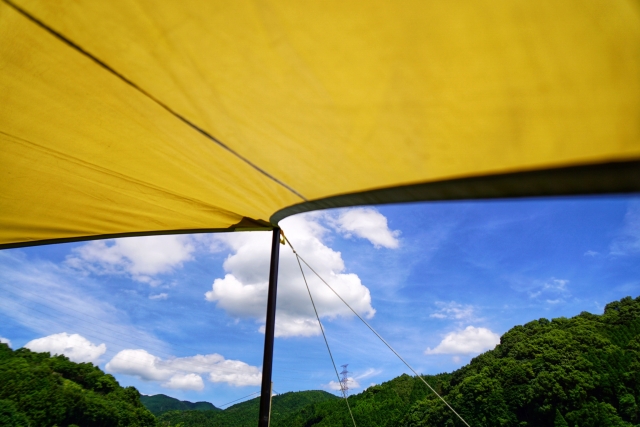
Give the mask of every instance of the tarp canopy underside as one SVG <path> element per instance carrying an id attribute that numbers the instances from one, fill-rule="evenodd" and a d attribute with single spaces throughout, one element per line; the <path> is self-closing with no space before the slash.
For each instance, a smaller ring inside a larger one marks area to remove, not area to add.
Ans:
<path id="1" fill-rule="evenodd" d="M 0 247 L 105 236 L 200 230 L 265 229 L 286 215 L 314 208 L 397 201 L 640 191 L 637 163 L 640 159 L 640 3 L 634 0 L 513 2 L 509 1 L 304 2 L 284 1 L 238 2 L 183 0 L 179 2 L 60 0 L 1 0 L 0 13 Z"/>

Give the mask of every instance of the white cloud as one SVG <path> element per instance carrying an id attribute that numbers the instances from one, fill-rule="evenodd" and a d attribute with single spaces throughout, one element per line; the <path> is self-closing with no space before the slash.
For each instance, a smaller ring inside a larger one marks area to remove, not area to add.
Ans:
<path id="1" fill-rule="evenodd" d="M 495 347 L 500 341 L 499 335 L 486 328 L 477 328 L 473 326 L 469 326 L 463 330 L 449 333 L 434 349 L 428 348 L 424 353 L 428 355 L 435 354 L 477 354 Z"/>
<path id="2" fill-rule="evenodd" d="M 360 374 L 356 375 L 352 377 L 347 377 L 347 387 L 352 390 L 355 389 L 359 389 L 362 387 L 360 381 L 369 377 L 375 376 L 381 374 L 382 370 L 370 368 L 364 372 Z M 341 391 L 341 384 L 337 381 L 331 381 L 327 384 L 322 384 L 323 388 L 335 391 Z M 371 383 L 368 387 L 375 384 L 376 383 Z"/>
<path id="3" fill-rule="evenodd" d="M 342 390 L 341 383 L 340 383 L 336 381 L 331 381 L 327 384 L 323 384 L 322 386 L 323 388 L 335 391 L 340 391 Z M 359 382 L 355 379 L 351 377 L 348 377 L 347 386 L 350 389 L 357 389 L 361 388 L 361 386 Z"/>
<path id="4" fill-rule="evenodd" d="M 215 383 L 226 383 L 234 386 L 261 385 L 261 373 L 258 368 L 237 360 L 228 360 L 218 354 L 198 355 L 190 357 L 175 358 L 164 360 L 141 349 L 129 349 L 121 351 L 113 357 L 106 367 L 109 372 L 135 376 L 146 381 L 163 381 L 162 387 L 195 390 L 201 390 L 204 386 L 201 375 L 206 375 L 209 381 Z"/>
<path id="5" fill-rule="evenodd" d="M 73 250 L 73 255 L 67 256 L 66 265 L 98 274 L 128 274 L 135 280 L 155 286 L 161 283 L 152 276 L 171 272 L 176 268 L 181 267 L 184 262 L 192 260 L 195 249 L 194 241 L 190 236 L 182 235 L 135 237 L 105 240 L 92 241 Z"/>
<path id="6" fill-rule="evenodd" d="M 354 377 L 358 380 L 361 380 L 370 377 L 378 375 L 382 373 L 382 370 L 378 369 L 370 368 L 363 373 L 357 375 Z"/>
<path id="7" fill-rule="evenodd" d="M 170 379 L 176 372 L 161 365 L 161 359 L 141 349 L 127 349 L 119 352 L 106 364 L 105 369 L 110 372 L 136 376 L 143 380 L 150 381 L 162 381 Z"/>
<path id="8" fill-rule="evenodd" d="M 383 247 L 393 249 L 400 247 L 398 238 L 400 234 L 399 230 L 390 230 L 388 226 L 388 222 L 386 217 L 373 208 L 353 208 L 340 211 L 336 216 L 330 216 L 331 220 L 331 225 L 348 238 L 355 236 L 369 240 L 376 248 Z"/>
<path id="9" fill-rule="evenodd" d="M 225 277 L 216 279 L 211 290 L 205 294 L 207 300 L 215 303 L 234 318 L 251 318 L 260 323 L 264 322 L 268 284 L 271 234 L 262 232 L 246 232 L 214 236 L 233 251 L 224 262 Z M 282 226 L 287 236 L 301 256 L 357 311 L 370 319 L 376 311 L 372 308 L 369 289 L 363 285 L 357 275 L 345 272 L 345 265 L 340 253 L 333 250 L 324 244 L 322 239 L 330 231 L 321 225 L 322 215 L 313 213 L 294 216 L 283 221 Z M 288 247 L 281 246 L 280 255 L 276 325 L 276 336 L 307 336 L 316 335 L 320 332 L 296 258 Z M 316 276 L 305 267 L 305 273 L 319 313 L 323 318 L 349 317 L 354 315 Z"/>
<path id="10" fill-rule="evenodd" d="M 57 354 L 66 356 L 72 361 L 80 363 L 83 362 L 94 362 L 102 355 L 106 352 L 106 346 L 104 343 L 97 346 L 79 334 L 75 334 L 59 333 L 30 341 L 24 347 L 36 352 L 48 352 L 53 355 Z"/>
<path id="11" fill-rule="evenodd" d="M 474 310 L 473 306 L 469 305 L 463 305 L 452 301 L 448 303 L 442 302 L 436 302 L 436 305 L 440 308 L 436 312 L 431 314 L 429 317 L 433 318 L 442 319 L 467 320 L 473 317 Z"/>
<path id="12" fill-rule="evenodd" d="M 171 377 L 168 382 L 162 384 L 163 387 L 175 389 L 190 390 L 195 390 L 199 391 L 204 389 L 204 383 L 201 376 L 192 373 L 190 374 L 176 374 Z"/>
<path id="13" fill-rule="evenodd" d="M 552 278 L 552 279 L 548 281 L 543 285 L 543 289 L 546 290 L 550 290 L 558 292 L 563 292 L 567 291 L 566 286 L 569 282 L 569 280 L 559 279 Z"/>
<path id="14" fill-rule="evenodd" d="M 125 348 L 127 342 L 137 343 L 141 342 L 162 350 L 166 350 L 166 344 L 150 333 L 136 328 L 129 320 L 128 314 L 119 308 L 115 308 L 105 296 L 104 282 L 85 275 L 80 275 L 65 265 L 58 265 L 41 259 L 29 258 L 22 251 L 0 251 L 0 283 L 11 284 L 10 288 L 4 293 L 1 302 L 2 313 L 18 323 L 42 336 L 47 336 L 55 332 L 70 330 L 93 341 L 104 342 L 112 352 Z M 43 323 L 41 315 L 34 315 L 35 312 L 46 316 L 47 321 Z M 114 292 L 113 288 L 106 292 Z"/>
<path id="15" fill-rule="evenodd" d="M 165 300 L 168 298 L 168 294 L 166 293 L 161 293 L 159 294 L 151 295 L 150 294 L 149 299 L 154 300 Z"/>
<path id="16" fill-rule="evenodd" d="M 557 279 L 553 277 L 545 281 L 535 281 L 528 291 L 529 295 L 529 298 L 534 298 L 543 297 L 547 303 L 554 304 L 564 301 L 560 296 L 569 296 L 571 295 L 567 286 L 570 282 L 565 279 Z"/>
<path id="17" fill-rule="evenodd" d="M 624 224 L 618 237 L 610 244 L 610 254 L 616 256 L 622 256 L 640 253 L 640 201 L 637 200 L 630 203 L 624 218 Z"/>
<path id="18" fill-rule="evenodd" d="M 591 250 L 587 250 L 583 255 L 585 256 L 594 257 L 598 255 L 599 255 L 599 253 L 595 251 Z"/>
<path id="19" fill-rule="evenodd" d="M 0 337 L 0 343 L 4 343 L 8 345 L 11 349 L 12 346 L 11 341 L 9 339 L 2 337 Z"/>
<path id="20" fill-rule="evenodd" d="M 249 365 L 240 361 L 230 360 L 226 360 L 218 365 L 218 369 L 210 372 L 208 377 L 211 382 L 218 383 L 222 382 L 238 386 L 260 385 L 262 376 L 258 368 Z"/>

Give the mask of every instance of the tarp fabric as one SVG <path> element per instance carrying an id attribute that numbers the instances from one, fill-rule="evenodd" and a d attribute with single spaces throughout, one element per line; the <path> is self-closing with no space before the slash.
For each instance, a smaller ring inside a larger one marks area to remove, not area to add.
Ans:
<path id="1" fill-rule="evenodd" d="M 0 247 L 119 235 L 188 231 L 267 228 L 285 215 L 314 208 L 363 203 L 466 197 L 491 197 L 546 194 L 521 177 L 532 172 L 562 193 L 640 191 L 640 2 L 635 0 L 471 1 L 277 1 L 25 0 L 0 0 Z M 465 191 L 474 180 L 506 176 L 509 190 Z M 446 195 L 411 191 L 398 198 L 398 192 L 430 184 L 449 185 Z M 579 185 L 593 167 L 601 171 L 603 186 Z"/>

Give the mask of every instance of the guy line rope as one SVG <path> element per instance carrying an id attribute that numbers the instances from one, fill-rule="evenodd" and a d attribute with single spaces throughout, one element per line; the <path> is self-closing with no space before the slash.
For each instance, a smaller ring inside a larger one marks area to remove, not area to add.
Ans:
<path id="1" fill-rule="evenodd" d="M 317 311 L 305 276 L 300 261 L 306 265 L 338 298 L 378 337 L 408 368 L 412 372 L 456 415 L 467 427 L 471 427 L 458 412 L 454 410 L 452 406 L 430 385 L 426 381 L 421 375 L 417 373 L 399 353 L 393 349 L 389 343 L 360 315 L 323 279 L 296 251 L 281 229 L 281 234 L 283 239 L 282 243 L 287 243 L 295 255 L 305 282 L 310 298 L 328 350 L 338 379 L 340 379 L 332 356 L 326 336 Z M 346 395 L 341 387 L 346 402 L 354 424 L 356 426 Z"/>
<path id="2" fill-rule="evenodd" d="M 296 256 L 298 264 L 304 280 L 308 293 L 310 297 L 313 308 L 325 342 L 329 355 L 331 359 L 336 376 L 340 385 L 340 388 L 344 398 L 347 405 L 348 410 L 352 420 L 354 427 L 357 427 L 354 417 L 349 404 L 347 396 L 339 376 L 337 368 L 329 346 L 323 326 L 321 322 L 309 287 L 300 262 L 300 258 L 296 251 L 293 248 L 284 235 L 281 230 L 281 233 L 285 240 L 289 245 Z"/>

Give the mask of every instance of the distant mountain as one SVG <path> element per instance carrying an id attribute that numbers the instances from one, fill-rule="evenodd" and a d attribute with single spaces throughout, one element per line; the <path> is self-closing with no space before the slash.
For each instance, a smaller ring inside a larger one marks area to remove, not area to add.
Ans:
<path id="1" fill-rule="evenodd" d="M 626 298 L 607 304 L 602 316 L 584 312 L 572 318 L 540 319 L 513 328 L 503 335 L 495 349 L 475 357 L 469 364 L 453 372 L 423 377 L 472 427 L 640 427 L 640 298 Z M 418 377 L 403 375 L 388 382 L 371 387 L 359 394 L 349 396 L 349 404 L 357 425 L 371 427 L 466 427 L 427 387 Z M 271 427 L 341 427 L 353 425 L 344 401 L 328 393 L 325 400 L 314 400 L 313 391 L 274 396 Z M 159 426 L 175 426 L 182 421 L 184 427 L 253 427 L 257 423 L 259 399 L 254 399 L 219 412 L 169 412 L 159 418 Z"/>
<path id="2" fill-rule="evenodd" d="M 140 399 L 143 405 L 156 416 L 158 416 L 168 411 L 181 410 L 209 411 L 222 411 L 211 403 L 202 401 L 193 403 L 188 401 L 183 401 L 161 394 L 148 396 L 142 395 Z"/>
<path id="3" fill-rule="evenodd" d="M 255 427 L 259 413 L 259 397 L 232 406 L 222 411 L 175 411 L 167 412 L 157 418 L 159 426 L 172 426 L 182 423 L 184 427 L 200 426 L 205 427 Z M 272 397 L 271 426 L 275 427 L 279 425 L 284 426 L 283 420 L 300 411 L 305 407 L 313 404 L 340 399 L 332 394 L 319 390 L 313 391 L 290 392 Z"/>

